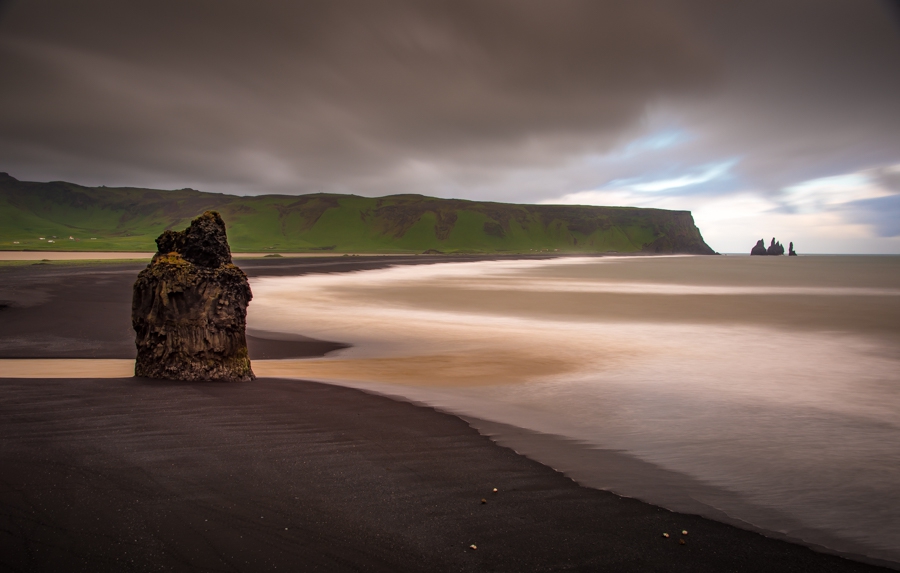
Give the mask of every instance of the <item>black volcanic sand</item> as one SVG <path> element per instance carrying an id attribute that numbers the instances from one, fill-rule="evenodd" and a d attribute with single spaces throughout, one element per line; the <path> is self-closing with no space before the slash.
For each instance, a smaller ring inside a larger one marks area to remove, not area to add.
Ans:
<path id="1" fill-rule="evenodd" d="M 107 263 L 99 265 L 41 265 L 0 267 L 0 358 L 109 358 L 132 359 L 136 356 L 131 319 L 132 285 L 146 263 Z M 450 257 L 407 256 L 403 257 L 344 257 L 257 259 L 239 259 L 235 261 L 249 277 L 272 276 L 293 276 L 305 274 L 377 269 L 399 264 L 419 264 L 461 259 Z M 297 336 L 249 331 L 248 346 L 251 359 L 275 359 L 319 356 L 347 345 Z M 483 260 L 483 258 L 466 258 L 462 260 Z"/>
<path id="2" fill-rule="evenodd" d="M 36 571 L 208 570 L 213 571 L 328 570 L 399 571 L 530 571 L 571 569 L 617 571 L 873 571 L 877 569 L 693 516 L 681 515 L 609 493 L 580 487 L 559 473 L 492 443 L 458 418 L 425 408 L 340 387 L 278 379 L 232 384 L 189 384 L 138 379 L 0 380 L 0 569 Z"/>
<path id="3" fill-rule="evenodd" d="M 0 571 L 267 571 L 271 570 L 450 571 L 602 570 L 607 571 L 878 571 L 883 570 L 694 516 L 677 514 L 634 500 L 579 486 L 563 475 L 491 442 L 454 416 L 346 388 L 272 378 L 237 384 L 172 382 L 132 379 L 0 379 Z M 96 267 L 0 268 L 0 300 L 10 304 L 0 311 L 0 349 L 4 356 L 56 357 L 93 356 L 70 345 L 80 341 L 97 356 L 131 357 L 130 286 L 142 265 L 104 265 Z M 379 268 L 395 261 L 364 259 L 238 261 L 250 276 Z M 309 349 L 310 340 L 280 340 L 262 332 L 262 352 L 322 354 Z M 268 345 L 273 341 L 298 345 L 283 347 Z M 397 262 L 425 262 L 416 257 Z"/>

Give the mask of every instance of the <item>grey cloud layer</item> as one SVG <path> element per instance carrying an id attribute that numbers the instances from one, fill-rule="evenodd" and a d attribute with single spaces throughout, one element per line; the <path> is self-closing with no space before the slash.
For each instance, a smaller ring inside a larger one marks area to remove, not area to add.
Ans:
<path id="1" fill-rule="evenodd" d="M 285 171 L 283 185 L 351 185 L 384 179 L 409 160 L 491 166 L 553 161 L 566 149 L 608 144 L 611 135 L 634 120 L 652 98 L 701 90 L 714 79 L 714 70 L 702 49 L 664 13 L 646 4 L 567 1 L 554 3 L 513 1 L 393 2 L 209 2 L 184 0 L 135 6 L 119 2 L 31 2 L 14 5 L 2 27 L 1 72 L 10 80 L 0 96 L 4 157 L 41 164 L 47 156 L 63 169 L 92 163 L 114 169 L 168 172 L 210 180 L 237 177 L 251 183 L 261 170 Z"/>
<path id="2" fill-rule="evenodd" d="M 900 42 L 884 5 L 869 0 L 805 0 L 728 3 L 699 0 L 662 2 L 530 1 L 519 0 L 255 2 L 188 0 L 154 2 L 32 0 L 11 4 L 0 23 L 0 158 L 0 169 L 27 179 L 67 178 L 90 183 L 178 186 L 247 193 L 328 190 L 373 194 L 410 192 L 529 202 L 602 185 L 614 179 L 657 174 L 737 157 L 734 180 L 772 194 L 794 181 L 897 161 L 900 144 Z M 587 166 L 577 160 L 583 155 L 608 153 L 654 126 L 657 116 L 691 133 L 692 140 L 665 152 Z"/>

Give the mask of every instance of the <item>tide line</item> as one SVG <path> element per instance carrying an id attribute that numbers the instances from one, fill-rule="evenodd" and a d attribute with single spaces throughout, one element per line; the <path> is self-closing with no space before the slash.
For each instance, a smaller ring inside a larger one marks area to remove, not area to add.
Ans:
<path id="1" fill-rule="evenodd" d="M 398 384 L 420 386 L 477 386 L 515 383 L 530 379 L 567 373 L 572 365 L 561 359 L 534 358 L 506 353 L 451 353 L 435 355 L 361 359 L 310 359 L 252 360 L 252 368 L 257 377 L 282 377 L 313 380 L 343 380 L 361 382 L 392 382 Z M 131 378 L 134 374 L 134 360 L 120 359 L 0 359 L 0 378 L 62 379 L 95 378 Z"/>

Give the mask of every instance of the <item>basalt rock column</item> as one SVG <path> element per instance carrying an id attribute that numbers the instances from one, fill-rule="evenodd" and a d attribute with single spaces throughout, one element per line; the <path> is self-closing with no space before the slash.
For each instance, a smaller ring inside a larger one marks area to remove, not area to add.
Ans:
<path id="1" fill-rule="evenodd" d="M 760 239 L 757 243 L 752 249 L 750 254 L 756 256 L 763 256 L 767 255 L 767 251 L 763 239 Z"/>
<path id="2" fill-rule="evenodd" d="M 166 231 L 156 240 L 158 251 L 147 268 L 139 274 L 133 290 L 132 322 L 136 335 L 137 357 L 134 375 L 142 377 L 191 381 L 206 380 L 247 381 L 255 378 L 249 361 L 245 334 L 247 306 L 252 297 L 246 275 L 233 264 L 223 221 L 218 213 L 209 211 L 194 220 L 188 228 L 180 232 Z"/>
<path id="3" fill-rule="evenodd" d="M 773 237 L 769 247 L 765 253 L 770 256 L 780 256 L 784 254 L 784 247 Z"/>

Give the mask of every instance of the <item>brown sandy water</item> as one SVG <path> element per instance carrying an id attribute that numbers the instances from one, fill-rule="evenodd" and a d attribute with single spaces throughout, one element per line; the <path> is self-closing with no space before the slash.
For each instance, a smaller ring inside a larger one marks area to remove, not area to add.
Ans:
<path id="1" fill-rule="evenodd" d="M 900 562 L 896 541 L 900 534 L 900 367 L 900 257 L 810 257 L 791 258 L 697 257 L 559 259 L 550 261 L 501 261 L 406 267 L 344 274 L 254 279 L 249 323 L 252 328 L 348 342 L 355 346 L 321 359 L 266 364 L 272 375 L 302 377 L 349 385 L 429 404 L 462 415 L 495 439 L 577 477 L 580 482 L 668 506 L 746 524 L 837 550 Z M 618 475 L 595 471 L 584 457 L 607 452 L 637 460 L 642 480 L 625 467 Z M 552 459 L 534 435 L 558 436 Z"/>

